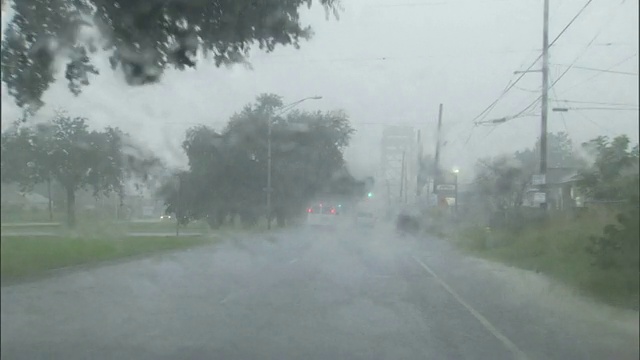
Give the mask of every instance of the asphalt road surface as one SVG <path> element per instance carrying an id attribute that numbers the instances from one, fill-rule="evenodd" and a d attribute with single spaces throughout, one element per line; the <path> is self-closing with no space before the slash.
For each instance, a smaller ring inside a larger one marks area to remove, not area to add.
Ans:
<path id="1" fill-rule="evenodd" d="M 348 229 L 333 232 L 302 229 L 231 239 L 217 245 L 68 273 L 23 284 L 1 287 L 1 359 L 226 359 L 230 360 L 273 359 L 394 359 L 638 359 L 638 312 L 620 312 L 584 301 L 539 276 L 463 256 L 454 251 L 442 240 L 400 237 L 383 227 L 374 230 Z"/>

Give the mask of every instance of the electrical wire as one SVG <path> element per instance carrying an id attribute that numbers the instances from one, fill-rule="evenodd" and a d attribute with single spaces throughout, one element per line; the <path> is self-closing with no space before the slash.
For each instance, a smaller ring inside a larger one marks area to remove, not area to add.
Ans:
<path id="1" fill-rule="evenodd" d="M 513 87 L 516 89 L 527 92 L 534 93 L 540 93 L 541 89 L 531 90 L 532 89 L 527 89 L 519 87 L 515 86 L 517 87 Z"/>
<path id="2" fill-rule="evenodd" d="M 639 106 L 638 104 L 620 103 L 603 102 L 589 101 L 578 101 L 572 100 L 558 99 L 554 99 L 550 101 L 557 102 L 571 103 L 584 104 L 607 105 L 612 106 L 621 106 L 634 107 L 634 108 Z M 555 93 L 553 94 L 557 96 Z"/>
<path id="3" fill-rule="evenodd" d="M 564 112 L 560 112 L 561 119 L 566 133 L 569 134 L 569 131 L 567 126 L 566 121 L 564 114 Z M 552 91 L 555 97 L 557 97 L 556 91 L 555 88 L 552 88 Z"/>
<path id="4" fill-rule="evenodd" d="M 592 39 L 587 44 L 582 51 L 555 81 L 550 85 L 548 89 L 552 89 L 575 65 L 579 60 L 587 51 L 592 45 L 609 23 L 613 20 L 614 16 L 611 16 L 608 21 L 604 23 L 596 33 Z M 527 111 L 539 101 L 540 101 L 543 95 L 539 95 L 535 100 L 522 110 L 512 118 L 516 118 L 523 114 Z M 589 1 L 585 6 L 591 2 Z M 585 9 L 583 7 L 581 10 Z"/>
<path id="5" fill-rule="evenodd" d="M 414 61 L 427 60 L 441 58 L 458 58 L 460 54 L 448 54 L 437 54 L 425 56 L 377 56 L 355 57 L 333 58 L 313 58 L 301 57 L 297 55 L 277 55 L 273 54 L 263 55 L 259 55 L 252 57 L 252 59 L 271 63 L 275 62 L 288 63 L 295 63 L 299 62 L 310 63 L 320 63 L 363 62 L 380 62 L 403 61 Z M 538 49 L 524 49 L 520 50 L 493 51 L 483 52 L 475 52 L 474 54 L 464 55 L 468 57 L 477 57 L 491 55 L 500 55 L 538 52 Z"/>
<path id="6" fill-rule="evenodd" d="M 617 71 L 606 69 L 601 69 L 588 67 L 578 66 L 573 66 L 573 68 L 578 69 L 608 73 L 625 75 L 638 76 L 640 75 L 637 73 L 627 72 L 621 71 Z M 565 67 L 570 65 L 557 64 L 553 64 L 556 66 L 563 66 Z"/>
<path id="7" fill-rule="evenodd" d="M 604 107 L 569 107 L 565 109 L 572 110 L 601 110 L 620 111 L 640 111 L 640 108 L 624 108 Z"/>
<path id="8" fill-rule="evenodd" d="M 510 81 L 506 88 L 503 91 L 496 100 L 495 100 L 488 106 L 479 114 L 473 118 L 472 122 L 476 122 L 480 117 L 492 110 L 495 106 L 526 74 L 528 70 L 529 72 L 542 57 L 544 55 L 541 53 L 526 70 L 522 72 L 516 80 L 512 82 Z M 553 40 L 549 45 L 549 47 L 553 46 L 558 40 L 569 28 L 584 11 L 592 2 L 594 0 L 588 0 L 578 12 L 568 23 Z"/>
<path id="9" fill-rule="evenodd" d="M 589 82 L 597 77 L 601 76 L 604 72 L 601 72 L 583 81 L 577 83 L 565 89 L 562 93 L 566 93 L 570 90 Z M 638 53 L 634 53 L 634 54 L 622 60 L 607 68 L 606 70 L 609 70 L 621 65 L 632 59 L 638 55 Z"/>
<path id="10" fill-rule="evenodd" d="M 591 118 L 585 114 L 581 111 L 574 111 L 581 116 L 585 119 L 593 124 L 599 128 L 607 132 L 611 135 L 615 134 L 614 133 L 612 130 L 605 127 L 599 124 Z"/>

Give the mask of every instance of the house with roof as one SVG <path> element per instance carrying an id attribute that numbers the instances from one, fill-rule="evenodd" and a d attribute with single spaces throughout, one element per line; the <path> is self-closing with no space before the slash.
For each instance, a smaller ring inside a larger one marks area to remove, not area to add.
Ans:
<path id="1" fill-rule="evenodd" d="M 547 169 L 546 186 L 549 208 L 559 210 L 565 210 L 584 206 L 584 198 L 580 193 L 578 183 L 581 178 L 576 168 L 570 168 L 557 167 Z M 529 207 L 539 207 L 541 199 L 538 194 L 542 191 L 541 186 L 530 184 L 525 191 L 523 205 Z"/>

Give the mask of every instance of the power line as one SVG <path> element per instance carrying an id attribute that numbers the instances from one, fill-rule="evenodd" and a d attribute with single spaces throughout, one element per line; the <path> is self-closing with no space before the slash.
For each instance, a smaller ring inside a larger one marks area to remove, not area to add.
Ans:
<path id="1" fill-rule="evenodd" d="M 559 99 L 555 99 L 551 101 L 558 102 L 570 103 L 585 104 L 608 105 L 613 106 L 621 106 L 636 107 L 640 106 L 638 104 L 620 103 L 603 102 L 589 101 L 579 101 L 571 100 Z M 554 91 L 554 95 L 556 95 Z"/>
<path id="2" fill-rule="evenodd" d="M 637 73 L 627 72 L 621 71 L 617 71 L 606 69 L 601 69 L 588 67 L 578 66 L 573 66 L 573 68 L 578 69 L 608 73 L 625 75 L 638 76 L 640 75 Z M 557 64 L 553 64 L 556 66 L 563 66 L 565 67 L 570 65 Z"/>
<path id="3" fill-rule="evenodd" d="M 549 45 L 549 47 L 553 46 L 555 43 L 568 29 L 584 11 L 592 2 L 594 0 L 588 0 L 578 12 L 569 22 L 560 32 L 556 37 Z"/>
<path id="4" fill-rule="evenodd" d="M 614 134 L 614 132 L 612 130 L 602 126 L 581 111 L 580 112 L 579 110 L 575 112 L 577 113 L 585 119 L 601 129 L 605 131 L 611 133 L 609 134 Z"/>
<path id="5" fill-rule="evenodd" d="M 601 76 L 604 72 L 601 72 L 583 81 L 577 83 L 567 88 L 566 88 L 564 92 L 568 92 L 567 91 L 575 88 L 576 87 L 589 82 L 597 77 Z M 621 65 L 632 59 L 638 55 L 638 53 L 634 53 L 634 54 L 622 60 L 607 68 L 606 70 L 609 70 Z"/>
<path id="6" fill-rule="evenodd" d="M 525 76 L 527 72 L 531 70 L 535 65 L 542 57 L 542 52 L 526 70 L 522 72 L 518 78 L 514 81 L 509 83 L 503 91 L 496 100 L 495 100 L 486 108 L 471 121 L 474 122 L 486 113 L 492 110 L 495 106 L 515 85 Z M 553 46 L 558 40 L 569 28 L 575 21 L 584 11 L 592 2 L 594 0 L 588 0 L 578 12 L 560 32 L 549 45 L 549 47 Z"/>
<path id="7" fill-rule="evenodd" d="M 529 89 L 527 89 L 519 87 L 515 86 L 517 87 L 513 87 L 516 89 L 527 92 L 534 93 L 539 93 L 540 91 L 540 89 L 533 90 Z"/>
<path id="8" fill-rule="evenodd" d="M 573 110 L 602 110 L 621 111 L 639 111 L 640 109 L 640 108 L 624 108 L 604 107 L 568 107 L 562 109 Z"/>
<path id="9" fill-rule="evenodd" d="M 587 51 L 592 45 L 602 32 L 606 26 L 613 19 L 613 15 L 609 20 L 602 25 L 598 31 L 591 40 L 587 44 L 582 51 L 566 69 L 562 73 L 548 88 L 551 89 L 570 71 L 579 60 Z M 518 117 L 527 111 L 539 101 L 543 97 L 540 94 L 535 100 L 513 117 L 514 118 Z M 588 1 L 578 14 L 586 8 L 586 6 L 592 1 Z M 575 20 L 578 16 L 575 16 L 570 23 Z"/>
<path id="10" fill-rule="evenodd" d="M 395 4 L 373 4 L 366 7 L 375 8 L 398 7 L 413 7 L 430 6 L 453 5 L 459 5 L 454 2 L 446 1 L 441 2 L 411 2 Z M 487 3 L 506 2 L 510 0 L 485 0 L 481 3 Z M 474 3 L 478 1 L 473 1 Z"/>
<path id="11" fill-rule="evenodd" d="M 565 115 L 564 117 L 564 112 L 561 112 L 560 114 L 563 125 L 566 133 L 569 134 L 568 128 L 566 122 Z M 557 94 L 555 88 L 551 88 L 553 93 L 556 98 L 557 96 Z"/>
<path id="12" fill-rule="evenodd" d="M 460 54 L 442 54 L 423 56 L 375 56 L 355 57 L 333 58 L 310 58 L 294 55 L 262 55 L 253 57 L 254 60 L 274 62 L 292 62 L 315 63 L 360 62 L 381 62 L 404 61 L 426 60 L 440 58 L 458 58 Z M 523 53 L 529 53 L 537 51 L 536 49 L 509 50 L 499 51 L 477 52 L 473 54 L 464 56 L 471 57 L 476 57 L 494 55 L 514 54 Z"/>

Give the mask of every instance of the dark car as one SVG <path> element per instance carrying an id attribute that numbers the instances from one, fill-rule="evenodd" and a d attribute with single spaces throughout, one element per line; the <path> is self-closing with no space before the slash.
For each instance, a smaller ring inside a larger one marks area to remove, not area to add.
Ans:
<path id="1" fill-rule="evenodd" d="M 406 209 L 401 211 L 396 220 L 396 228 L 400 233 L 405 234 L 405 233 L 415 235 L 419 233 L 421 226 L 421 213 L 418 211 L 413 211 Z"/>

